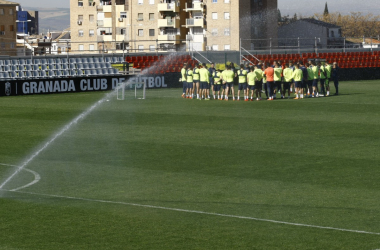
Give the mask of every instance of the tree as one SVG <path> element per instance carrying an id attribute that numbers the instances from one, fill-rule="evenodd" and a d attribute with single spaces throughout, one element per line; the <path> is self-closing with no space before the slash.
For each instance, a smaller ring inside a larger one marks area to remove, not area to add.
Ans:
<path id="1" fill-rule="evenodd" d="M 292 21 L 297 21 L 298 20 L 297 13 L 295 13 L 293 17 Z"/>
<path id="2" fill-rule="evenodd" d="M 380 16 L 378 15 L 376 16 L 370 13 L 364 16 L 361 12 L 352 12 L 348 15 L 343 15 L 339 12 L 335 12 L 328 15 L 314 14 L 313 18 L 322 21 L 336 25 L 341 27 L 342 36 L 351 37 L 364 37 L 362 36 L 370 37 L 377 36 L 380 32 Z"/>
<path id="3" fill-rule="evenodd" d="M 327 1 L 325 4 L 325 7 L 323 15 L 325 16 L 329 15 L 328 6 L 327 5 Z"/>
<path id="4" fill-rule="evenodd" d="M 280 9 L 277 10 L 278 22 L 282 22 L 282 18 Z"/>

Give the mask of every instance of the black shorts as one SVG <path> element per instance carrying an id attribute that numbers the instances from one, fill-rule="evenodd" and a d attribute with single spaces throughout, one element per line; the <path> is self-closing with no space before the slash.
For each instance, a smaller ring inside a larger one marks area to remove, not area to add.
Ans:
<path id="1" fill-rule="evenodd" d="M 199 84 L 199 80 L 193 80 L 194 85 L 195 84 Z"/>
<path id="2" fill-rule="evenodd" d="M 214 87 L 214 91 L 220 91 L 221 87 L 221 84 L 215 84 Z"/>
<path id="3" fill-rule="evenodd" d="M 318 81 L 318 79 L 314 79 L 312 85 L 313 87 L 317 87 Z"/>
<path id="4" fill-rule="evenodd" d="M 283 86 L 284 92 L 286 90 L 290 90 L 290 86 L 292 82 L 284 82 Z"/>
<path id="5" fill-rule="evenodd" d="M 248 85 L 248 89 L 251 90 L 255 90 L 256 88 L 256 86 L 254 85 Z"/>
<path id="6" fill-rule="evenodd" d="M 298 88 L 302 88 L 302 81 L 295 81 L 295 87 Z"/>
<path id="7" fill-rule="evenodd" d="M 331 79 L 329 78 L 328 77 L 325 81 L 325 86 L 328 87 L 329 87 L 329 84 Z"/>
<path id="8" fill-rule="evenodd" d="M 208 89 L 209 87 L 209 86 L 208 82 L 200 82 L 200 85 L 201 89 Z"/>
<path id="9" fill-rule="evenodd" d="M 275 83 L 274 87 L 278 88 L 276 89 L 281 89 L 281 83 L 283 82 L 279 81 L 275 81 Z"/>
<path id="10" fill-rule="evenodd" d="M 254 84 L 256 90 L 257 89 L 262 89 L 262 84 L 263 86 L 262 81 L 255 81 L 255 86 Z"/>
<path id="11" fill-rule="evenodd" d="M 306 88 L 307 87 L 307 83 L 306 80 L 303 80 L 301 84 L 302 88 Z"/>
<path id="12" fill-rule="evenodd" d="M 183 85 L 184 88 L 188 88 L 188 82 L 184 81 L 182 81 Z"/>
<path id="13" fill-rule="evenodd" d="M 193 82 L 187 82 L 187 88 L 192 89 L 193 87 Z"/>
<path id="14" fill-rule="evenodd" d="M 232 82 L 228 83 L 228 81 L 225 85 L 227 86 L 225 87 L 233 88 L 234 87 L 234 83 Z"/>
<path id="15" fill-rule="evenodd" d="M 309 88 L 312 87 L 313 84 L 313 80 L 308 80 L 308 84 L 307 82 Z"/>
<path id="16" fill-rule="evenodd" d="M 242 90 L 247 88 L 247 83 L 239 83 L 238 86 L 238 90 Z"/>

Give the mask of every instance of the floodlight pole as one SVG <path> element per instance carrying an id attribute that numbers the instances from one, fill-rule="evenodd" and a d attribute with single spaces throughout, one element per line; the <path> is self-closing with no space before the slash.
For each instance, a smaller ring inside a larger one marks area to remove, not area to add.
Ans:
<path id="1" fill-rule="evenodd" d="M 344 37 L 344 46 L 343 50 L 344 48 L 343 52 L 345 53 L 346 51 L 346 47 L 345 49 L 346 45 L 346 37 Z"/>
<path id="2" fill-rule="evenodd" d="M 241 64 L 242 62 L 242 54 L 241 50 L 242 46 L 241 39 L 240 37 L 239 46 L 240 57 L 239 58 Z"/>

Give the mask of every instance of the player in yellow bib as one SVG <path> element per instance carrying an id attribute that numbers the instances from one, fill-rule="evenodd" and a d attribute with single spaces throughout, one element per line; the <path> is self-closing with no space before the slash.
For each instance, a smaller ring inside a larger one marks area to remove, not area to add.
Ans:
<path id="1" fill-rule="evenodd" d="M 184 98 L 188 97 L 188 89 L 186 77 L 186 62 L 185 64 L 184 62 L 183 67 L 181 70 L 181 80 L 183 84 L 183 92 L 182 97 Z"/>
<path id="2" fill-rule="evenodd" d="M 199 66 L 198 64 L 196 65 L 195 66 L 193 70 L 193 77 L 194 87 L 193 85 L 194 93 L 196 90 L 197 97 L 199 100 L 200 90 L 200 83 L 199 78 L 200 80 L 199 73 Z"/>
<path id="3" fill-rule="evenodd" d="M 325 64 L 325 68 L 327 76 L 326 75 L 325 85 L 327 93 L 326 96 L 329 96 L 330 94 L 330 89 L 329 84 L 330 82 L 332 69 L 331 64 L 330 65 L 327 61 Z"/>
<path id="4" fill-rule="evenodd" d="M 191 65 L 190 63 L 187 67 L 186 72 L 187 79 L 186 79 L 188 87 L 189 97 L 191 99 L 193 99 L 193 72 L 191 66 Z"/>
<path id="5" fill-rule="evenodd" d="M 220 90 L 222 85 L 222 81 L 221 76 L 222 75 L 221 70 L 216 70 L 213 72 L 213 76 L 212 76 L 214 80 L 214 100 L 219 99 L 220 99 Z M 216 95 L 217 93 L 217 97 L 216 99 Z"/>
<path id="6" fill-rule="evenodd" d="M 253 101 L 253 96 L 255 89 L 255 77 L 254 68 L 252 67 L 251 66 L 250 71 L 247 75 L 247 82 L 248 86 L 247 91 L 248 99 L 249 101 L 249 90 L 251 90 L 250 100 Z"/>
<path id="7" fill-rule="evenodd" d="M 285 68 L 283 72 L 284 77 L 283 92 L 284 98 L 286 94 L 286 90 L 288 93 L 288 100 L 290 97 L 290 87 L 293 81 L 293 69 L 289 68 L 287 64 L 285 64 Z"/>
<path id="8" fill-rule="evenodd" d="M 234 81 L 235 73 L 231 70 L 231 66 L 229 65 L 227 65 L 227 69 L 225 71 L 223 75 L 223 82 L 226 86 L 225 91 L 225 100 L 228 101 L 228 97 L 229 89 L 231 89 L 233 98 L 233 100 L 235 100 L 234 91 Z"/>
<path id="9" fill-rule="evenodd" d="M 262 95 L 261 97 L 263 83 L 264 79 L 264 73 L 260 66 L 259 65 L 255 65 L 254 69 L 255 79 L 255 84 L 256 96 L 256 100 L 258 101 L 262 100 Z"/>
<path id="10" fill-rule="evenodd" d="M 199 70 L 200 82 L 202 91 L 201 89 L 201 91 L 200 100 L 204 99 L 205 100 L 209 100 L 207 90 L 209 90 L 209 72 L 206 67 L 206 65 L 204 62 L 201 66 L 201 69 Z"/>
<path id="11" fill-rule="evenodd" d="M 240 69 L 237 71 L 239 84 L 238 85 L 238 90 L 237 99 L 239 102 L 240 98 L 240 91 L 243 90 L 244 94 L 244 100 L 247 101 L 248 101 L 247 84 L 247 76 L 248 72 L 244 69 L 244 65 L 242 63 L 240 66 Z"/>
<path id="12" fill-rule="evenodd" d="M 283 91 L 281 86 L 282 74 L 283 72 L 282 67 L 278 62 L 274 62 L 274 98 L 276 98 L 276 93 L 278 90 L 281 94 L 282 99 L 283 97 Z"/>
<path id="13" fill-rule="evenodd" d="M 303 97 L 303 90 L 302 85 L 303 73 L 301 69 L 300 69 L 298 64 L 295 65 L 295 70 L 294 70 L 292 78 L 294 79 L 296 92 L 296 96 L 295 100 L 296 99 L 304 98 Z M 299 97 L 299 92 L 300 94 L 300 98 Z"/>

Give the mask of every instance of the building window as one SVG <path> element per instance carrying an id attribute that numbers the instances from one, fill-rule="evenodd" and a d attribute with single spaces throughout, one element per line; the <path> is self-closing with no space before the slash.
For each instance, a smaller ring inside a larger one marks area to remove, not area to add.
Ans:
<path id="1" fill-rule="evenodd" d="M 149 4 L 154 4 L 154 0 L 149 0 Z"/>
<path id="2" fill-rule="evenodd" d="M 212 36 L 217 36 L 218 34 L 218 29 L 217 28 L 213 28 L 212 31 Z"/>
<path id="3" fill-rule="evenodd" d="M 83 15 L 78 15 L 78 21 L 83 21 Z"/>
<path id="4" fill-rule="evenodd" d="M 149 36 L 155 36 L 155 30 L 153 29 L 149 29 Z"/>
<path id="5" fill-rule="evenodd" d="M 217 51 L 218 49 L 218 45 L 212 45 L 212 50 L 213 50 Z"/>
<path id="6" fill-rule="evenodd" d="M 79 7 L 83 7 L 83 0 L 78 0 L 78 5 Z"/>
<path id="7" fill-rule="evenodd" d="M 143 4 L 143 0 L 138 0 L 138 5 L 142 5 Z"/>
<path id="8" fill-rule="evenodd" d="M 0 9 L 0 15 L 4 15 L 4 9 Z"/>
<path id="9" fill-rule="evenodd" d="M 79 50 L 82 51 L 84 50 L 84 45 L 83 44 L 79 44 Z"/>
<path id="10" fill-rule="evenodd" d="M 12 15 L 13 15 L 13 9 L 9 9 L 9 14 Z"/>
<path id="11" fill-rule="evenodd" d="M 4 25 L 0 25 L 0 31 L 4 32 L 5 30 L 5 26 Z"/>
<path id="12" fill-rule="evenodd" d="M 143 21 L 143 13 L 138 13 L 138 17 L 137 20 L 139 21 Z"/>
<path id="13" fill-rule="evenodd" d="M 10 27 L 10 31 L 13 32 L 14 30 L 14 26 L 12 25 L 8 26 Z"/>
<path id="14" fill-rule="evenodd" d="M 218 17 L 217 12 L 212 12 L 212 19 L 217 19 Z"/>
<path id="15" fill-rule="evenodd" d="M 143 36 L 143 29 L 138 29 L 138 36 Z"/>
<path id="16" fill-rule="evenodd" d="M 120 12 L 120 18 L 127 18 L 127 12 Z"/>
<path id="17" fill-rule="evenodd" d="M 150 45 L 149 48 L 150 51 L 155 51 L 155 45 Z"/>
<path id="18" fill-rule="evenodd" d="M 121 36 L 122 35 L 126 35 L 126 29 L 124 28 L 123 27 L 120 31 Z"/>
<path id="19" fill-rule="evenodd" d="M 334 31 L 331 31 L 331 37 L 335 37 Z"/>
<path id="20" fill-rule="evenodd" d="M 94 15 L 90 14 L 92 15 L 89 15 L 89 20 L 90 22 L 94 22 Z"/>
<path id="21" fill-rule="evenodd" d="M 89 31 L 89 36 L 92 37 L 94 36 L 94 31 L 95 30 L 91 29 Z"/>
<path id="22" fill-rule="evenodd" d="M 224 0 L 224 3 L 230 3 L 230 0 Z"/>
<path id="23" fill-rule="evenodd" d="M 13 41 L 10 45 L 10 48 L 13 49 L 15 48 L 15 43 Z"/>
<path id="24" fill-rule="evenodd" d="M 217 0 L 212 0 L 212 3 L 217 3 Z"/>
<path id="25" fill-rule="evenodd" d="M 5 42 L 1 42 L 0 47 L 3 49 L 5 49 Z"/>
<path id="26" fill-rule="evenodd" d="M 230 36 L 230 29 L 229 28 L 225 28 L 224 31 L 224 35 L 226 36 Z"/>
<path id="27" fill-rule="evenodd" d="M 92 51 L 95 49 L 94 44 L 90 44 L 89 46 L 89 50 Z"/>
<path id="28" fill-rule="evenodd" d="M 225 51 L 229 51 L 230 49 L 230 45 L 224 45 L 224 49 Z"/>
<path id="29" fill-rule="evenodd" d="M 88 0 L 89 6 L 94 6 L 95 5 L 94 0 Z"/>
<path id="30" fill-rule="evenodd" d="M 230 19 L 230 16 L 229 12 L 224 12 L 224 19 Z"/>
<path id="31" fill-rule="evenodd" d="M 154 13 L 149 13 L 149 20 L 154 20 Z"/>
<path id="32" fill-rule="evenodd" d="M 139 52 L 143 52 L 144 50 L 144 46 L 142 45 L 138 45 L 138 48 Z"/>
<path id="33" fill-rule="evenodd" d="M 78 32 L 78 36 L 81 37 L 83 37 L 84 33 L 83 30 L 79 30 Z"/>

